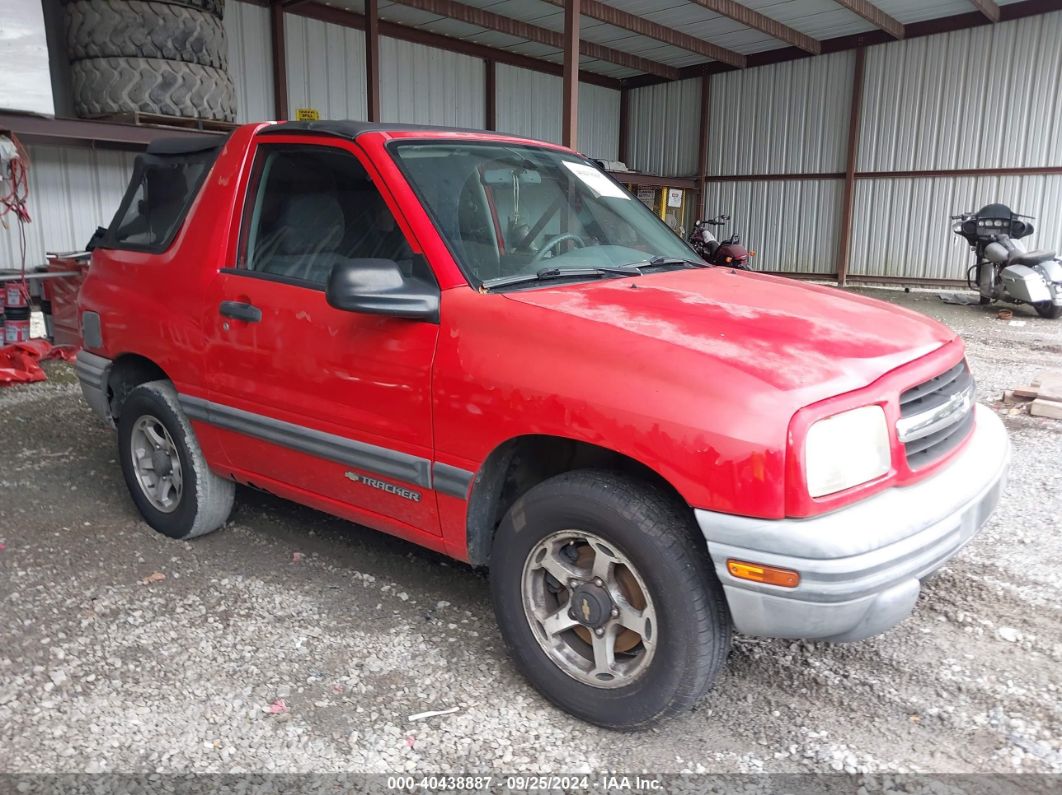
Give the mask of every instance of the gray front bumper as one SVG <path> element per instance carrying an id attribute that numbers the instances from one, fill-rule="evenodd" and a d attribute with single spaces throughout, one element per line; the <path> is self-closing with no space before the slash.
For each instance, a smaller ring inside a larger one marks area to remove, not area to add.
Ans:
<path id="1" fill-rule="evenodd" d="M 1008 468 L 1010 445 L 1003 424 L 991 410 L 978 405 L 973 436 L 956 459 L 935 475 L 912 486 L 892 488 L 844 509 L 810 519 L 763 520 L 697 510 L 696 517 L 724 588 L 736 629 L 745 634 L 771 637 L 850 641 L 880 634 L 910 615 L 920 591 L 920 580 L 940 567 L 974 536 L 998 502 Z M 796 570 L 802 578 L 795 589 L 737 580 L 726 568 L 729 559 Z"/>
<path id="2" fill-rule="evenodd" d="M 93 410 L 98 415 L 110 425 L 114 424 L 107 393 L 109 372 L 112 360 L 81 350 L 77 355 L 75 365 L 75 371 L 78 376 L 86 402 Z"/>

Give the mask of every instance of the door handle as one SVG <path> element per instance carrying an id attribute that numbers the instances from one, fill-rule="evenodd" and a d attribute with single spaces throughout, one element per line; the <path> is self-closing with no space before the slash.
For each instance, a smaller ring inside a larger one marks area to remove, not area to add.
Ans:
<path id="1" fill-rule="evenodd" d="M 249 303 L 238 301 L 223 301 L 220 305 L 219 310 L 221 315 L 251 323 L 261 322 L 262 317 L 262 313 L 260 309 Z"/>

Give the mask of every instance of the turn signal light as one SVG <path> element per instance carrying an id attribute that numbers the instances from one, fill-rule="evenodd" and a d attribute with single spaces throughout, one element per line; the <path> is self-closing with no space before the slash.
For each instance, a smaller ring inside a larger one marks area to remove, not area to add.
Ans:
<path id="1" fill-rule="evenodd" d="M 727 263 L 729 263 L 733 262 L 733 257 L 727 256 L 725 259 L 726 264 Z"/>
<path id="2" fill-rule="evenodd" d="M 756 256 L 757 252 L 754 250 L 749 250 L 748 252 L 748 256 L 752 257 Z"/>
<path id="3" fill-rule="evenodd" d="M 798 587 L 800 580 L 800 576 L 798 572 L 774 567 L 732 560 L 727 560 L 727 567 L 730 574 L 739 579 L 791 588 Z"/>

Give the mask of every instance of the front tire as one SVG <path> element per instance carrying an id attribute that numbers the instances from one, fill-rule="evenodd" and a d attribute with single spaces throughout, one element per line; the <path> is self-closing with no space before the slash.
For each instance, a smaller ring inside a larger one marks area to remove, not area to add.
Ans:
<path id="1" fill-rule="evenodd" d="M 725 661 L 731 641 L 731 623 L 723 593 L 688 509 L 657 488 L 617 473 L 585 470 L 561 474 L 538 485 L 519 498 L 502 521 L 493 542 L 490 569 L 493 603 L 502 636 L 520 672 L 551 702 L 583 720 L 612 729 L 635 730 L 690 708 L 712 686 Z"/>
<path id="2" fill-rule="evenodd" d="M 153 529 L 174 539 L 189 539 L 217 530 L 227 520 L 234 502 L 235 485 L 209 469 L 188 420 L 179 406 L 176 392 L 169 381 L 154 381 L 137 386 L 122 403 L 118 422 L 118 443 L 121 468 L 132 498 L 142 516 Z"/>

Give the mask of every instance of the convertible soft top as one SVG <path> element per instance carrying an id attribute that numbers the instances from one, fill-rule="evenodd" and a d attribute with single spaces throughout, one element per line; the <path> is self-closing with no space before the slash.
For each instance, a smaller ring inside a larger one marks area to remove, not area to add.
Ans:
<path id="1" fill-rule="evenodd" d="M 436 133 L 474 133 L 489 137 L 520 137 L 508 133 L 467 128 L 397 123 L 380 123 L 345 120 L 323 120 L 319 121 L 284 121 L 260 130 L 259 135 L 288 134 L 295 132 L 305 132 L 323 134 L 355 139 L 361 134 L 373 132 L 395 132 L 420 131 Z"/>
<path id="2" fill-rule="evenodd" d="M 146 153 L 164 156 L 176 156 L 196 153 L 219 149 L 227 142 L 229 135 L 196 136 L 190 136 L 163 138 L 152 140 L 146 148 Z"/>

